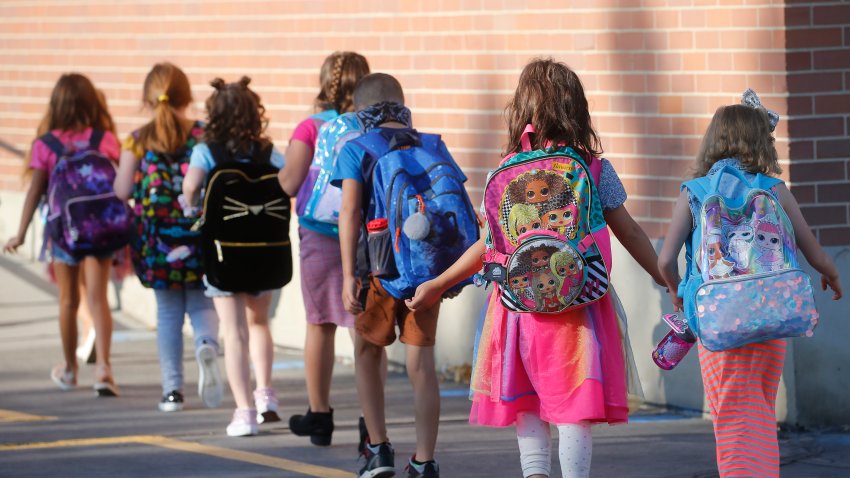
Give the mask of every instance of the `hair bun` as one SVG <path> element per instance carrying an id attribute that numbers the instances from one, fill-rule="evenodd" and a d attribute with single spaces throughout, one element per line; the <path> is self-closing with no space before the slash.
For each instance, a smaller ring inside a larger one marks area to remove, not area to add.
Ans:
<path id="1" fill-rule="evenodd" d="M 214 87 L 217 90 L 221 90 L 225 85 L 225 81 L 221 78 L 214 78 L 210 83 L 210 85 Z"/>
<path id="2" fill-rule="evenodd" d="M 251 81 L 251 78 L 247 76 L 243 76 L 239 81 L 239 83 L 243 88 L 247 88 Z"/>

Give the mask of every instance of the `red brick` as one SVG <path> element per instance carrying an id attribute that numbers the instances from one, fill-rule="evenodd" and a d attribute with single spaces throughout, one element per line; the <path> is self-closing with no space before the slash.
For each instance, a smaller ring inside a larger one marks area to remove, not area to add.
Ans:
<path id="1" fill-rule="evenodd" d="M 834 139 L 830 140 L 818 140 L 816 143 L 816 151 L 818 159 L 831 158 L 850 158 L 850 139 Z M 850 190 L 850 185 L 848 185 L 846 189 Z"/>
<path id="2" fill-rule="evenodd" d="M 843 87 L 843 79 L 841 73 L 808 73 L 792 74 L 788 74 L 788 90 L 793 93 L 809 92 L 840 91 Z"/>
<path id="3" fill-rule="evenodd" d="M 813 113 L 813 102 L 814 98 L 810 96 L 793 96 L 788 98 L 787 109 L 789 115 L 809 115 Z"/>
<path id="4" fill-rule="evenodd" d="M 786 64 L 789 71 L 800 71 L 811 70 L 812 66 L 812 53 L 808 51 L 802 51 L 798 52 L 788 52 L 786 55 Z"/>
<path id="5" fill-rule="evenodd" d="M 843 25 L 850 24 L 850 4 L 845 3 L 840 5 L 830 5 L 814 6 L 812 9 L 814 25 L 823 25 L 827 24 L 832 25 Z"/>
<path id="6" fill-rule="evenodd" d="M 832 203 L 839 202 L 850 203 L 850 185 L 846 184 L 821 184 L 817 186 L 817 198 L 819 202 L 826 203 Z M 796 199 L 796 191 L 794 191 L 795 197 Z M 801 201 L 797 198 L 799 203 Z"/>
<path id="7" fill-rule="evenodd" d="M 813 54 L 814 64 L 814 68 L 826 70 L 831 69 L 846 69 L 850 68 L 850 48 L 845 49 L 824 51 L 815 51 Z M 837 45 L 842 44 L 839 41 Z"/>
<path id="8" fill-rule="evenodd" d="M 812 14 L 810 6 L 794 6 L 785 8 L 785 25 L 789 27 L 798 26 L 806 26 L 811 24 L 812 20 Z M 800 2 L 805 4 L 807 2 Z M 791 3 L 790 1 L 785 3 Z"/>
<path id="9" fill-rule="evenodd" d="M 791 49 L 796 49 L 826 47 L 833 47 L 842 43 L 842 30 L 839 26 L 834 28 L 811 28 L 795 30 L 788 30 L 786 34 L 787 47 Z"/>
<path id="10" fill-rule="evenodd" d="M 819 243 L 824 246 L 845 246 L 850 244 L 850 227 L 838 227 L 836 228 L 822 228 L 818 230 L 818 235 Z"/>
<path id="11" fill-rule="evenodd" d="M 817 186 L 813 185 L 808 185 L 806 186 L 792 186 L 790 190 L 799 204 L 811 204 L 816 202 L 817 196 Z"/>
<path id="12" fill-rule="evenodd" d="M 793 119 L 789 121 L 789 130 L 792 136 L 809 138 L 829 136 L 839 136 L 845 134 L 844 121 L 842 118 L 809 118 L 807 119 Z"/>
<path id="13" fill-rule="evenodd" d="M 811 226 L 840 225 L 847 224 L 847 206 L 801 206 L 801 210 L 806 221 Z"/>
<path id="14" fill-rule="evenodd" d="M 791 180 L 795 182 L 833 181 L 846 179 L 845 162 L 841 161 L 825 161 L 815 164 L 808 164 L 796 165 L 792 163 L 789 171 Z"/>

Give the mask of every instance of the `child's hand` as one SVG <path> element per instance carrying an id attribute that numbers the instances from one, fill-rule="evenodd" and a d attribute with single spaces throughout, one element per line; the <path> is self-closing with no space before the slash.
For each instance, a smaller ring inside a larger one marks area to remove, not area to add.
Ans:
<path id="1" fill-rule="evenodd" d="M 20 236 L 14 236 L 8 240 L 3 249 L 5 253 L 12 253 L 16 252 L 18 248 L 24 243 L 24 237 Z"/>
<path id="2" fill-rule="evenodd" d="M 353 277 L 344 277 L 343 282 L 342 299 L 345 310 L 354 315 L 356 315 L 363 312 L 363 307 L 358 299 L 358 295 L 360 287 L 360 281 Z"/>
<path id="3" fill-rule="evenodd" d="M 821 286 L 824 291 L 830 288 L 834 293 L 832 299 L 835 300 L 839 300 L 842 296 L 842 290 L 839 276 L 836 272 L 834 275 L 830 274 L 829 276 L 821 274 Z"/>
<path id="4" fill-rule="evenodd" d="M 441 288 L 433 280 L 424 283 L 418 286 L 413 297 L 405 301 L 406 305 L 411 311 L 422 310 L 426 310 L 430 308 L 440 299 L 442 292 Z"/>
<path id="5" fill-rule="evenodd" d="M 674 307 L 675 311 L 679 312 L 683 311 L 683 300 L 678 295 L 677 290 L 667 288 L 667 292 Z"/>

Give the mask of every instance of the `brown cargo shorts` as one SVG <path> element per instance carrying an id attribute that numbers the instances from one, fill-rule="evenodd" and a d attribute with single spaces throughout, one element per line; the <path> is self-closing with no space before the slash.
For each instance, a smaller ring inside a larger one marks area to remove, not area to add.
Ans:
<path id="1" fill-rule="evenodd" d="M 399 340 L 404 344 L 416 346 L 435 346 L 437 323 L 440 306 L 439 302 L 429 309 L 413 311 L 409 310 L 403 300 L 395 298 L 386 292 L 377 279 L 370 277 L 370 286 L 367 296 L 364 311 L 355 318 L 355 329 L 364 339 L 373 344 L 381 346 L 391 345 L 396 339 L 396 325 L 399 329 Z"/>

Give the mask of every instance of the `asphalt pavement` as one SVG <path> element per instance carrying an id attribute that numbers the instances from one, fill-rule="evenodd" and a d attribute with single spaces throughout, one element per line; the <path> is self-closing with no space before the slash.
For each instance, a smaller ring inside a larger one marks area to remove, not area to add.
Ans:
<path id="1" fill-rule="evenodd" d="M 356 449 L 358 408 L 352 364 L 342 361 L 336 365 L 332 396 L 337 428 L 330 447 L 318 448 L 288 432 L 285 417 L 307 409 L 302 358 L 297 350 L 277 350 L 273 382 L 280 398 L 283 422 L 262 426 L 259 436 L 233 439 L 224 434 L 234 406 L 228 390 L 224 403 L 217 409 L 205 409 L 196 395 L 197 370 L 190 339 L 185 347 L 186 406 L 183 412 L 163 413 L 156 408 L 161 395 L 155 331 L 116 312 L 112 365 L 122 395 L 117 398 L 95 398 L 92 388 L 93 366 L 81 365 L 78 389 L 60 392 L 49 379 L 49 369 L 61 359 L 55 290 L 42 276 L 39 267 L 4 255 L 0 263 L 0 477 L 305 477 L 353 477 L 359 465 Z M 629 426 L 595 426 L 594 433 L 592 477 L 715 477 L 714 444 L 710 421 L 648 406 L 635 413 Z M 443 477 L 521 477 L 514 430 L 473 427 L 466 422 L 469 406 L 465 385 L 447 381 L 441 385 L 442 415 L 436 454 Z M 782 432 L 782 477 L 850 477 L 850 432 L 838 430 Z M 387 380 L 387 411 L 389 434 L 395 448 L 398 477 L 414 448 L 415 436 L 412 415 L 412 391 L 402 369 L 396 369 Z M 558 476 L 557 453 L 553 453 L 553 476 Z"/>

